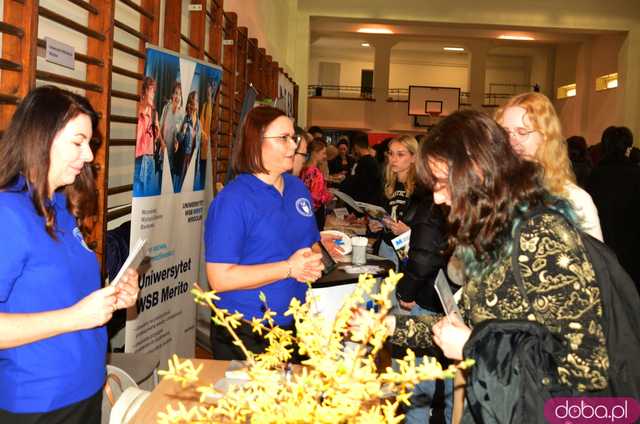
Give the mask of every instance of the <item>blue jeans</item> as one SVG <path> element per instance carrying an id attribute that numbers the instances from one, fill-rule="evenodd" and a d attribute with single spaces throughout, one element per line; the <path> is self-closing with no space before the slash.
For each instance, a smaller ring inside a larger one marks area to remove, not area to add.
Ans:
<path id="1" fill-rule="evenodd" d="M 152 155 L 143 155 L 135 159 L 134 172 L 133 195 L 136 197 L 150 196 L 159 195 L 161 190 L 160 184 L 161 180 L 161 173 L 159 173 L 160 176 L 156 175 L 156 170 L 154 156 Z"/>
<path id="2" fill-rule="evenodd" d="M 436 381 L 430 380 L 424 380 L 415 385 L 410 399 L 411 405 L 405 408 L 405 424 L 419 424 L 429 423 L 431 410 L 431 405 L 436 389 Z M 446 424 L 451 424 L 452 420 L 453 396 L 453 379 L 444 379 L 444 416 Z M 413 316 L 426 315 L 430 315 L 434 313 L 417 305 L 408 313 Z M 418 357 L 416 360 L 416 365 L 422 363 L 424 357 Z M 392 360 L 392 366 L 394 370 L 398 370 L 395 360 Z"/>
<path id="3" fill-rule="evenodd" d="M 395 271 L 397 271 L 399 266 L 399 261 L 398 256 L 394 248 L 388 244 L 383 240 L 380 244 L 378 251 L 378 255 L 382 257 L 386 258 L 394 262 L 395 266 Z"/>

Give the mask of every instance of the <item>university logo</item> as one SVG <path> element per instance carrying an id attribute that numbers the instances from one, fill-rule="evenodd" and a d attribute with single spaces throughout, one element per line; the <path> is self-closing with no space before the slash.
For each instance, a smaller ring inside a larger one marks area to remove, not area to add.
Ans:
<path id="1" fill-rule="evenodd" d="M 313 215 L 313 209 L 308 199 L 304 198 L 299 198 L 296 202 L 296 208 L 298 212 L 299 213 L 303 216 L 308 217 L 312 217 Z"/>

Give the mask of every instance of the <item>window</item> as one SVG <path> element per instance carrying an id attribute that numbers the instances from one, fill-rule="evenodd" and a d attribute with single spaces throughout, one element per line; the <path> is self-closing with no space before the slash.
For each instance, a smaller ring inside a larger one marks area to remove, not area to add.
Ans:
<path id="1" fill-rule="evenodd" d="M 575 83 L 566 85 L 557 88 L 557 97 L 558 99 L 562 99 L 576 96 L 577 91 Z"/>
<path id="2" fill-rule="evenodd" d="M 600 77 L 596 78 L 596 91 L 601 91 L 618 87 L 618 73 L 611 73 L 613 74 L 604 75 Z"/>

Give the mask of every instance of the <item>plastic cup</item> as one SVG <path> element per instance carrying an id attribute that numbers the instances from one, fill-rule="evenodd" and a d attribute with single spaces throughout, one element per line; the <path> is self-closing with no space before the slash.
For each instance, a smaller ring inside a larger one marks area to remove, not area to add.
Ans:
<path id="1" fill-rule="evenodd" d="M 352 250 L 352 265 L 362 265 L 366 264 L 366 251 L 368 243 L 368 238 L 356 236 L 351 238 Z"/>

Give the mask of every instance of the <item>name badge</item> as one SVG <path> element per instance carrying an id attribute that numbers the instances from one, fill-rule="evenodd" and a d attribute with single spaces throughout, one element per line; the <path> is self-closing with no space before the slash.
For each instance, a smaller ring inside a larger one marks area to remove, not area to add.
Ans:
<path id="1" fill-rule="evenodd" d="M 404 233 L 403 233 L 391 240 L 394 249 L 398 251 L 409 245 L 411 230 L 409 230 Z"/>

